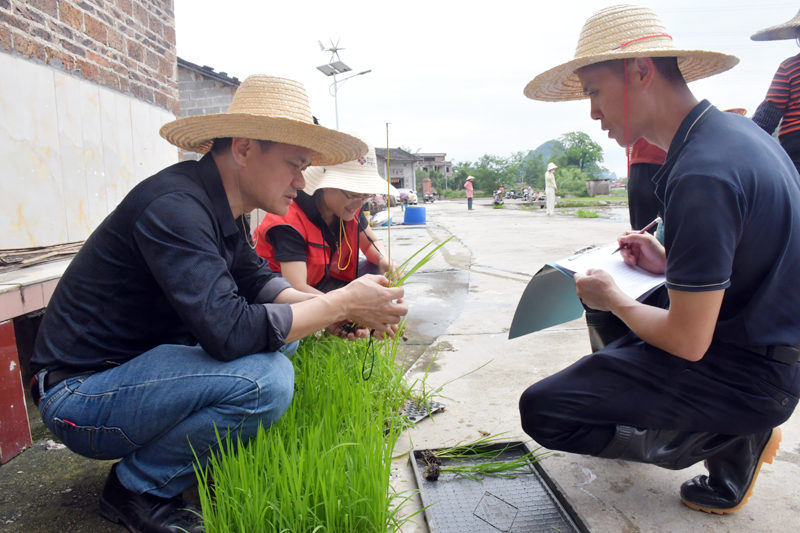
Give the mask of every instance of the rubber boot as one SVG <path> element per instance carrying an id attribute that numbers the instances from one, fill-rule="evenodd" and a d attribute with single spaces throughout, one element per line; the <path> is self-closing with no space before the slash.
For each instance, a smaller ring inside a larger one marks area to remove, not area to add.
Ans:
<path id="1" fill-rule="evenodd" d="M 629 461 L 656 465 L 670 470 L 680 470 L 707 459 L 724 450 L 740 437 L 707 433 L 694 433 L 672 430 L 639 429 L 628 426 L 617 426 L 615 437 L 599 456 L 603 458 L 618 459 Z"/>
<path id="2" fill-rule="evenodd" d="M 727 514 L 740 509 L 748 500 L 752 492 L 761 467 L 764 462 L 772 463 L 780 444 L 782 437 L 780 427 L 762 433 L 741 437 L 718 454 L 708 458 L 706 464 L 709 474 L 697 476 L 681 485 L 681 496 L 683 503 L 692 509 L 717 514 Z"/>
<path id="3" fill-rule="evenodd" d="M 611 312 L 594 310 L 586 308 L 585 316 L 588 328 L 591 348 L 593 353 L 598 351 L 614 341 L 629 333 L 631 331 L 625 323 Z"/>

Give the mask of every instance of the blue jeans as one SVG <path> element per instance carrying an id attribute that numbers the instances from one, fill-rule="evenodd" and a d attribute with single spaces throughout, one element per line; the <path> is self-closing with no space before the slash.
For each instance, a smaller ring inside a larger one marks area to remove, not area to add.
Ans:
<path id="1" fill-rule="evenodd" d="M 295 341 L 277 352 L 252 354 L 229 362 L 214 359 L 197 346 L 161 345 L 118 367 L 94 374 L 69 378 L 44 393 L 41 389 L 46 371 L 38 373 L 41 398 L 39 409 L 45 424 L 71 451 L 87 457 L 106 460 L 121 458 L 116 472 L 121 483 L 130 490 L 167 498 L 176 496 L 196 484 L 195 453 L 203 466 L 212 452 L 219 449 L 215 426 L 224 442 L 226 431 L 245 442 L 256 434 L 260 425 L 267 427 L 279 420 L 290 404 L 294 386 L 294 370 L 289 358 L 298 347 Z"/>

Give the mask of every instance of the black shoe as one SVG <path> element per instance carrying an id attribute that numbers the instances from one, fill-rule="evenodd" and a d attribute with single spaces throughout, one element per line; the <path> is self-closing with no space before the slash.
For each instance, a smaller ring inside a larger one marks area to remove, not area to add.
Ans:
<path id="1" fill-rule="evenodd" d="M 692 509 L 717 514 L 727 514 L 740 509 L 748 500 L 752 492 L 761 467 L 764 462 L 772 463 L 780 444 L 782 436 L 780 428 L 775 428 L 764 433 L 743 437 L 719 453 L 707 459 L 706 466 L 710 475 L 701 475 L 681 485 L 681 496 L 683 503 Z"/>
<path id="2" fill-rule="evenodd" d="M 116 464 L 114 464 L 105 485 L 100 501 L 100 512 L 106 518 L 115 523 L 121 523 L 135 533 L 199 533 L 203 531 L 203 520 L 200 512 L 183 499 L 179 497 L 171 498 L 162 498 L 147 494 L 138 494 L 124 487 L 117 478 L 116 471 Z"/>

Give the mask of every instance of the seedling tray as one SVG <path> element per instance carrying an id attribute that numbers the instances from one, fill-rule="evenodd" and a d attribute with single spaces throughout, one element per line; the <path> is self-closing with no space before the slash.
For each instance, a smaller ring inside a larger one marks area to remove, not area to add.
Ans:
<path id="1" fill-rule="evenodd" d="M 587 528 L 560 488 L 549 476 L 540 463 L 530 464 L 531 474 L 524 474 L 511 478 L 484 476 L 481 481 L 475 481 L 444 471 L 437 481 L 430 481 L 421 476 L 427 464 L 422 456 L 423 450 L 413 449 L 412 454 L 412 466 L 425 510 L 425 516 L 431 533 L 495 533 L 499 531 L 509 533 L 535 532 L 588 533 Z M 532 450 L 526 443 L 517 441 L 495 443 L 484 449 L 507 449 L 493 461 L 510 461 L 521 458 Z M 481 458 L 460 460 L 441 459 L 442 466 L 476 464 L 489 460 Z M 439 449 L 431 449 L 435 454 Z"/>

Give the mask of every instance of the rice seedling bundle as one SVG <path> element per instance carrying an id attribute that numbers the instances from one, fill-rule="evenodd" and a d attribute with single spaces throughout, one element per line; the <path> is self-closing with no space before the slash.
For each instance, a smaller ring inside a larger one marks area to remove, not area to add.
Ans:
<path id="1" fill-rule="evenodd" d="M 392 452 L 398 437 L 408 422 L 398 413 L 406 398 L 402 375 L 395 363 L 396 339 L 374 344 L 381 351 L 375 359 L 373 374 L 368 381 L 362 380 L 362 364 L 367 348 L 367 341 L 348 342 L 338 337 L 305 338 L 293 358 L 295 369 L 295 394 L 291 406 L 278 422 L 245 445 L 224 447 L 229 451 L 211 459 L 205 470 L 198 472 L 200 495 L 207 533 L 309 532 L 326 533 L 396 531 L 403 521 L 398 518 L 398 509 L 406 497 L 393 491 L 389 484 Z"/>

